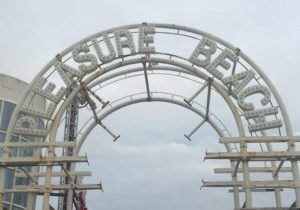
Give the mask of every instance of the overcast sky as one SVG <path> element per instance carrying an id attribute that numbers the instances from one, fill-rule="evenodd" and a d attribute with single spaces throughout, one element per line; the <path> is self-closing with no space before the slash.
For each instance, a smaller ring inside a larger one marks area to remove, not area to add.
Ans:
<path id="1" fill-rule="evenodd" d="M 299 77 L 300 61 L 300 17 L 299 13 L 300 1 L 292 0 L 180 0 L 153 0 L 149 1 L 139 0 L 116 1 L 112 0 L 89 0 L 85 1 L 73 0 L 26 0 L 0 0 L 0 73 L 7 74 L 29 82 L 52 57 L 75 42 L 89 35 L 102 30 L 126 24 L 146 22 L 154 22 L 171 23 L 193 27 L 209 32 L 233 44 L 241 49 L 259 65 L 270 78 L 281 95 L 287 107 L 295 131 L 300 131 L 300 114 L 298 93 L 300 89 Z M 159 105 L 160 115 L 151 114 L 152 110 L 159 107 L 149 105 L 127 108 L 112 116 L 110 123 L 114 125 L 114 129 L 123 134 L 122 143 L 116 144 L 105 143 L 95 147 L 97 136 L 106 134 L 92 133 L 91 140 L 84 148 L 89 155 L 91 164 L 90 169 L 95 172 L 93 181 L 102 179 L 105 189 L 104 193 L 90 193 L 88 207 L 92 209 L 117 210 L 154 209 L 174 210 L 185 209 L 193 210 L 200 209 L 228 209 L 232 207 L 231 195 L 224 190 L 199 190 L 202 178 L 211 174 L 213 164 L 202 165 L 202 159 L 205 148 L 211 146 L 209 142 L 195 143 L 186 143 L 182 137 L 182 131 L 190 129 L 196 119 L 191 113 L 166 105 Z M 201 134 L 208 140 L 214 141 L 209 128 L 204 128 Z M 128 119 L 125 126 L 117 123 L 124 118 Z M 139 138 L 148 143 L 138 143 Z M 132 132 L 138 126 L 138 132 Z M 160 123 L 154 123 L 160 119 Z M 155 142 L 151 142 L 155 136 Z"/>

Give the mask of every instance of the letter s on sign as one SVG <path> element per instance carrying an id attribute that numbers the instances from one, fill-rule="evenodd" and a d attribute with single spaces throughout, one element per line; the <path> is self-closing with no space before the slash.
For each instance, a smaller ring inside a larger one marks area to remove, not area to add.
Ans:
<path id="1" fill-rule="evenodd" d="M 72 54 L 74 61 L 78 63 L 82 63 L 83 64 L 79 65 L 79 70 L 80 70 L 85 73 L 91 73 L 97 69 L 97 66 L 98 64 L 96 56 L 92 54 L 86 54 L 90 51 L 87 45 L 83 44 L 77 46 L 73 49 Z M 89 62 L 90 64 L 88 65 L 84 63 Z"/>

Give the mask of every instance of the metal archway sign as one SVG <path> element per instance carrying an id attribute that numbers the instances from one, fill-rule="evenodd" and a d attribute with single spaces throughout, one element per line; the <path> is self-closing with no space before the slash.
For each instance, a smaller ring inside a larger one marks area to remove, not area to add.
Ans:
<path id="1" fill-rule="evenodd" d="M 73 45 L 54 57 L 35 77 L 28 87 L 13 114 L 5 141 L 1 145 L 3 152 L 1 159 L 1 176 L 7 167 L 16 167 L 17 176 L 30 178 L 30 185 L 14 185 L 12 189 L 6 189 L 3 181 L 0 185 L 2 198 L 5 193 L 25 192 L 43 195 L 43 209 L 48 210 L 50 196 L 63 190 L 68 192 L 64 202 L 67 209 L 72 209 L 72 194 L 74 189 L 101 189 L 101 184 L 85 184 L 74 181 L 76 176 L 89 176 L 90 172 L 76 171 L 75 163 L 87 162 L 87 156 L 80 156 L 80 149 L 86 138 L 96 125 L 102 126 L 116 141 L 120 136 L 116 135 L 103 123 L 103 119 L 115 111 L 132 104 L 155 101 L 171 103 L 187 108 L 203 119 L 186 137 L 190 140 L 192 136 L 204 123 L 208 123 L 220 137 L 219 142 L 224 145 L 227 152 L 206 153 L 206 159 L 224 159 L 230 162 L 230 167 L 214 169 L 216 173 L 228 173 L 231 177 L 232 181 L 203 181 L 203 187 L 229 187 L 233 193 L 234 201 L 234 209 L 283 209 L 281 191 L 286 188 L 295 189 L 295 202 L 292 207 L 300 208 L 300 193 L 298 161 L 300 154 L 295 145 L 300 139 L 293 135 L 291 123 L 283 102 L 271 82 L 259 67 L 239 49 L 217 37 L 202 31 L 188 27 L 170 24 L 143 23 L 113 28 L 90 36 Z M 185 79 L 201 81 L 192 95 L 180 95 L 176 93 L 152 91 L 148 75 L 160 72 Z M 145 81 L 145 90 L 141 93 L 126 95 L 114 101 L 103 97 L 97 92 L 103 83 L 114 83 L 138 74 Z M 226 133 L 226 127 L 210 109 L 211 91 L 216 92 L 226 103 L 235 122 L 235 128 L 238 135 L 233 137 Z M 252 200 L 252 194 L 258 192 L 267 192 L 275 194 L 275 205 L 270 208 L 255 206 Z M 30 157 L 10 157 L 10 150 L 22 147 L 34 148 L 41 155 Z M 75 126 L 78 114 L 83 106 L 89 106 L 92 117 L 80 130 Z M 34 136 L 42 139 L 42 142 L 12 142 L 13 135 L 24 136 Z M 64 116 L 66 117 L 66 141 L 57 138 L 58 129 Z M 46 103 L 46 110 L 34 110 L 32 105 L 36 97 L 42 98 Z M 249 174 L 262 173 L 271 175 L 269 180 L 251 180 Z M 196 98 L 206 90 L 205 106 L 199 107 Z M 28 171 L 25 166 L 42 166 L 46 171 L 34 172 Z M 280 173 L 291 173 L 292 180 L 279 180 Z M 67 182 L 54 185 L 52 181 L 54 177 L 62 177 Z M 259 145 L 265 146 L 265 150 L 249 149 L 248 145 Z M 183 50 L 180 40 L 190 40 Z M 241 205 L 240 193 L 245 193 L 245 203 Z M 272 144 L 282 145 L 280 150 L 273 150 Z M 43 119 L 44 127 L 39 126 L 36 119 Z M 255 166 L 258 161 L 266 162 L 265 166 Z M 54 167 L 59 167 L 62 172 L 55 172 Z M 37 180 L 44 177 L 44 184 Z M 66 151 L 60 156 L 58 150 Z M 169 45 L 163 40 L 169 40 Z M 234 149 L 233 145 L 240 146 Z M 176 42 L 171 40 L 176 37 Z"/>

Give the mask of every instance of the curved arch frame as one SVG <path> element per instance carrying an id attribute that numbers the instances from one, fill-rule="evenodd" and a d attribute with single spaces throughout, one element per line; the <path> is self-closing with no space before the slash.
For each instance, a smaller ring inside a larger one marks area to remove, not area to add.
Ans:
<path id="1" fill-rule="evenodd" d="M 172 69 L 170 66 L 168 70 L 177 71 L 182 68 L 181 72 L 187 72 L 196 77 L 209 81 L 214 75 L 207 74 L 208 72 L 203 73 L 203 69 L 193 63 L 189 60 L 182 61 L 172 60 L 172 56 L 179 60 L 180 56 L 169 53 L 170 59 L 163 58 L 163 53 L 154 52 L 132 53 L 125 56 L 119 56 L 113 60 L 122 60 L 111 64 L 107 63 L 99 65 L 100 69 L 90 74 L 90 76 L 79 77 L 77 80 L 83 83 L 89 88 L 101 81 L 101 77 L 109 72 L 120 68 L 126 66 L 145 63 L 153 63 L 164 64 L 176 67 Z M 226 42 L 208 33 L 191 28 L 182 26 L 166 24 L 136 24 L 116 28 L 104 31 L 93 35 L 82 40 L 68 48 L 59 54 L 59 59 L 67 57 L 63 62 L 68 62 L 69 58 L 68 56 L 77 46 L 86 45 L 91 49 L 90 40 L 101 37 L 106 34 L 111 34 L 117 31 L 127 31 L 140 29 L 146 27 L 158 29 L 174 30 L 178 32 L 166 32 L 164 33 L 189 37 L 200 40 L 204 37 L 217 43 L 225 47 L 221 51 L 229 50 L 233 53 L 237 48 Z M 295 139 L 293 136 L 291 125 L 287 112 L 282 100 L 271 82 L 256 64 L 242 52 L 239 52 L 238 57 L 246 62 L 264 82 L 279 108 L 280 114 L 283 119 L 289 146 L 289 151 L 295 152 Z M 14 129 L 18 120 L 23 117 L 26 112 L 22 111 L 24 104 L 28 105 L 37 92 L 33 90 L 39 82 L 41 78 L 48 74 L 48 77 L 52 76 L 51 69 L 57 62 L 58 58 L 56 57 L 39 72 L 22 97 L 21 102 L 17 106 L 8 129 L 8 133 L 16 133 Z M 44 137 L 51 143 L 55 144 L 58 126 L 61 119 L 64 113 L 77 96 L 82 89 L 82 86 L 75 86 L 64 102 L 58 102 L 56 112 L 52 114 L 53 120 L 49 121 L 46 133 Z M 233 103 L 234 97 L 227 92 L 225 87 L 221 81 L 212 80 L 211 85 L 223 98 L 229 107 L 236 121 L 240 138 L 246 136 L 245 130 L 240 116 L 237 110 L 237 103 Z M 243 166 L 244 182 L 245 186 L 249 185 L 250 181 L 248 160 L 242 159 Z M 294 182 L 300 181 L 297 159 L 291 159 Z M 246 194 L 246 208 L 252 208 L 252 202 L 251 189 L 247 187 L 243 187 Z M 47 166 L 46 186 L 51 186 L 51 177 L 52 165 Z M 300 190 L 296 184 L 291 187 L 296 189 L 296 206 L 300 208 Z M 235 208 L 240 208 L 240 203 L 238 195 L 238 188 L 234 186 Z M 44 204 L 43 208 L 46 209 L 49 202 L 50 191 L 44 192 Z M 281 207 L 281 200 L 278 188 L 275 189 L 276 199 L 276 207 Z M 247 152 L 247 142 L 241 138 L 241 152 Z M 232 168 L 238 167 L 239 160 L 231 159 Z M 9 149 L 5 144 L 4 157 L 9 159 Z M 53 158 L 54 154 L 50 146 L 48 158 Z M 119 73 L 109 75 L 106 79 L 115 78 Z M 190 35 L 184 34 L 189 33 L 203 37 L 200 39 Z M 270 154 L 272 151 L 271 143 L 267 143 Z M 260 130 L 262 137 L 266 135 L 264 129 Z M 10 135 L 7 136 L 4 144 L 10 141 Z M 272 167 L 277 168 L 276 163 L 272 161 Z M 233 181 L 237 181 L 236 177 L 233 176 Z M 134 58 L 134 56 L 144 56 L 139 58 Z M 163 98 L 158 100 L 168 100 Z M 274 176 L 274 181 L 278 178 Z M 2 184 L 0 188 L 4 189 Z M 100 77 L 99 81 L 95 80 Z M 98 42 L 103 42 L 103 39 Z M 103 69 L 101 65 L 104 65 Z M 160 69 L 158 65 L 157 69 Z"/>

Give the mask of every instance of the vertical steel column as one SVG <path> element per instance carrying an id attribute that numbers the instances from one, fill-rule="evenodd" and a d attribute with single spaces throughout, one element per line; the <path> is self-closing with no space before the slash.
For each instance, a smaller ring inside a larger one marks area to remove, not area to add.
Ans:
<path id="1" fill-rule="evenodd" d="M 234 208 L 236 209 L 240 208 L 240 204 L 239 193 L 238 187 L 233 187 L 234 199 Z M 237 163 L 236 161 L 235 169 L 234 173 L 232 175 L 232 180 L 234 181 L 238 181 L 237 172 L 238 168 L 240 164 L 240 159 Z M 237 61 L 236 60 L 233 64 L 232 72 L 231 75 L 234 75 L 236 70 Z M 232 83 L 230 83 L 228 89 L 230 95 L 232 92 Z M 235 53 L 238 57 L 240 53 L 240 49 L 238 48 L 235 49 Z M 243 164 L 243 169 L 244 167 L 244 162 Z M 230 164 L 234 165 L 233 163 Z M 251 192 L 249 193 L 251 194 Z M 251 197 L 251 195 L 249 196 Z"/>
<path id="2" fill-rule="evenodd" d="M 291 160 L 292 172 L 294 180 L 294 181 L 298 183 L 299 179 L 300 181 L 299 169 L 298 165 L 297 160 Z M 300 190 L 299 186 L 295 186 L 296 203 L 296 208 L 299 208 L 300 206 Z M 296 151 L 295 144 L 295 142 L 294 141 L 290 141 L 289 144 L 289 151 Z"/>
<path id="3" fill-rule="evenodd" d="M 234 203 L 234 209 L 239 209 L 240 207 L 240 201 L 239 190 L 237 186 L 235 186 L 234 188 L 233 186 Z M 237 172 L 238 169 L 240 164 L 240 161 L 238 161 L 235 163 L 234 161 L 230 161 L 231 167 L 231 168 L 235 169 L 234 170 L 232 174 L 231 173 L 232 181 L 238 181 Z M 230 145 L 228 144 L 224 144 L 226 148 L 226 149 L 228 152 L 232 152 L 232 149 Z"/>
<path id="4" fill-rule="evenodd" d="M 279 208 L 282 207 L 282 203 L 280 190 L 279 188 L 276 188 L 274 189 L 275 195 L 276 208 L 277 207 Z M 279 172 L 275 171 L 275 173 L 273 173 L 273 179 L 274 181 L 278 181 L 278 173 Z M 270 143 L 266 143 L 267 149 L 272 152 L 273 150 L 272 145 Z M 271 164 L 272 166 L 275 170 L 277 169 L 277 165 L 276 163 L 272 161 Z M 280 167 L 279 165 L 278 167 Z"/>
<path id="5" fill-rule="evenodd" d="M 236 209 L 240 208 L 240 204 L 239 191 L 238 187 L 233 187 L 234 201 L 234 208 Z M 234 181 L 238 181 L 237 176 L 238 175 L 233 176 L 232 174 L 232 180 Z"/>
<path id="6" fill-rule="evenodd" d="M 243 173 L 244 181 L 245 199 L 245 203 L 247 208 L 252 208 L 252 195 L 251 190 L 249 185 L 250 177 L 249 168 L 249 164 L 248 160 L 242 160 L 243 166 Z M 240 143 L 240 148 L 241 152 L 247 152 L 247 144 L 245 142 L 241 142 L 243 143 Z"/>
<path id="7" fill-rule="evenodd" d="M 45 186 L 46 187 L 43 198 L 43 210 L 50 210 L 50 192 L 52 174 L 52 170 L 53 166 L 49 165 L 51 166 L 47 166 L 46 169 Z M 53 149 L 54 148 L 50 149 L 49 150 L 48 158 L 53 158 L 55 156 L 54 153 Z M 54 141 L 52 140 L 50 139 L 50 141 Z"/>
<path id="8" fill-rule="evenodd" d="M 65 130 L 65 141 L 72 141 L 72 142 L 76 141 L 77 132 L 78 120 L 78 102 L 75 97 L 70 107 L 68 109 L 66 113 Z M 63 201 L 63 210 L 72 210 L 73 202 L 73 190 L 66 190 L 64 194 Z M 72 147 L 68 147 L 67 149 L 66 147 L 66 156 L 72 156 L 74 151 Z M 65 168 L 67 171 L 71 171 L 72 165 L 72 163 L 66 163 Z M 65 176 L 64 181 L 65 184 L 69 184 L 72 180 L 71 181 L 69 176 Z M 70 88 L 69 92 L 67 93 L 66 98 L 72 92 L 73 88 Z"/>

